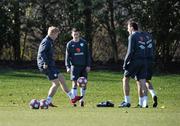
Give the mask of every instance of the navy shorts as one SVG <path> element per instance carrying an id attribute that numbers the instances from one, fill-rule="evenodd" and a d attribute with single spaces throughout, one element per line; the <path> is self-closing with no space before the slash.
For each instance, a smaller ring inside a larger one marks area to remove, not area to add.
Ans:
<path id="1" fill-rule="evenodd" d="M 134 79 L 138 80 L 142 79 L 146 79 L 147 75 L 146 61 L 144 60 L 133 60 L 135 61 L 131 61 L 131 62 L 127 67 L 127 68 L 124 72 L 124 76 L 127 77 L 132 77 Z"/>
<path id="2" fill-rule="evenodd" d="M 43 67 L 39 67 L 39 70 L 46 75 L 49 80 L 53 80 L 57 79 L 60 72 L 59 71 L 56 67 L 49 67 L 46 69 L 41 68 Z"/>
<path id="3" fill-rule="evenodd" d="M 87 75 L 86 66 L 71 66 L 71 80 L 75 81 L 80 77 L 85 77 L 87 80 Z"/>

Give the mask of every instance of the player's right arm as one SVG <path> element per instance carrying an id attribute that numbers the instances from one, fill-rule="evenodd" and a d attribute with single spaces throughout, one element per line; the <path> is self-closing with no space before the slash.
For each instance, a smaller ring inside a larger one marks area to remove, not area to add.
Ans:
<path id="1" fill-rule="evenodd" d="M 47 52 L 49 48 L 49 44 L 48 41 L 42 41 L 39 47 L 38 54 L 38 64 L 42 65 L 44 69 L 47 69 L 48 65 L 48 63 Z"/>
<path id="2" fill-rule="evenodd" d="M 134 42 L 135 44 L 134 40 L 135 41 L 133 36 L 131 34 L 128 38 L 128 47 L 126 55 L 124 60 L 123 69 L 126 70 L 128 66 L 129 65 L 132 58 L 132 55 L 134 51 Z"/>
<path id="3" fill-rule="evenodd" d="M 69 50 L 70 46 L 70 43 L 68 43 L 66 47 L 65 61 L 65 65 L 68 73 L 69 71 L 70 73 L 70 66 L 71 68 L 70 59 L 70 48 Z"/>

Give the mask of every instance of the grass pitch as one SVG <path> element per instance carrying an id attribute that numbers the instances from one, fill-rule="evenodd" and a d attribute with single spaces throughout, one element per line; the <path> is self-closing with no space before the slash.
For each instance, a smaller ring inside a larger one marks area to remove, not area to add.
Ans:
<path id="1" fill-rule="evenodd" d="M 50 108 L 47 110 L 31 110 L 28 105 L 30 100 L 34 98 L 39 99 L 46 98 L 48 90 L 51 85 L 44 75 L 35 70 L 0 70 L 0 126 L 79 126 L 133 126 L 169 126 L 171 125 L 176 126 L 180 126 L 180 84 L 179 86 L 180 79 L 180 75 L 158 75 L 154 76 L 153 80 L 153 84 L 158 96 L 158 102 L 159 100 L 158 108 L 152 108 L 152 102 L 150 94 L 149 97 L 149 108 L 143 109 L 133 108 L 133 106 L 136 106 L 138 102 L 137 90 L 134 79 L 130 81 L 131 90 L 131 94 L 132 108 L 118 108 L 118 104 L 123 100 L 122 85 L 121 81 L 123 76 L 121 72 L 103 71 L 94 71 L 90 72 L 89 76 L 89 80 L 88 87 L 85 100 L 86 101 L 84 109 L 78 106 L 75 108 L 70 105 L 68 97 L 60 90 L 58 91 L 53 100 L 54 104 L 58 105 L 58 108 Z M 115 108 L 97 108 L 95 104 L 105 100 L 111 100 L 115 104 Z M 69 74 L 62 72 L 65 75 L 66 81 L 69 87 L 71 86 L 69 79 Z"/>

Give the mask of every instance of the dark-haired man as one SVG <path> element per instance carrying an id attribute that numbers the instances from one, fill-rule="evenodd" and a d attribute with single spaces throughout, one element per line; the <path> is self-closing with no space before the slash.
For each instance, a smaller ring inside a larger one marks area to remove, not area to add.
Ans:
<path id="1" fill-rule="evenodd" d="M 66 50 L 65 67 L 66 65 L 67 72 L 70 72 L 71 74 L 72 87 L 72 91 L 73 95 L 77 96 L 77 79 L 80 77 L 85 77 L 87 79 L 88 72 L 90 71 L 90 56 L 88 47 L 88 43 L 84 39 L 80 38 L 80 32 L 77 28 L 73 28 L 71 32 L 72 40 L 71 40 L 67 43 Z M 86 90 L 86 87 L 81 87 L 80 90 L 81 96 L 83 96 L 83 97 L 80 101 L 80 106 L 83 107 L 84 105 L 84 98 Z"/>
<path id="2" fill-rule="evenodd" d="M 146 81 L 146 44 L 144 36 L 138 31 L 138 27 L 137 23 L 130 21 L 132 22 L 128 22 L 128 30 L 129 34 L 128 41 L 128 49 L 125 58 L 123 67 L 124 71 L 123 83 L 124 101 L 118 106 L 121 107 L 129 107 L 131 106 L 129 93 L 130 93 L 129 83 L 130 77 L 131 77 L 137 80 L 139 83 L 140 88 L 142 88 L 143 92 L 142 97 L 144 97 L 147 92 L 147 89 L 145 85 Z M 143 106 L 144 107 L 146 107 L 147 106 L 146 101 Z M 147 99 L 143 99 L 143 100 L 147 101 Z"/>

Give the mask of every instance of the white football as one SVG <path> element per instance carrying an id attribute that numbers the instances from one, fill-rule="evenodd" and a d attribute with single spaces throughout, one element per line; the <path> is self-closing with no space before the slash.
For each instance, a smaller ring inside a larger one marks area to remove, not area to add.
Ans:
<path id="1" fill-rule="evenodd" d="M 33 109 L 39 109 L 40 105 L 40 102 L 36 99 L 32 99 L 29 104 L 30 108 Z"/>
<path id="2" fill-rule="evenodd" d="M 49 105 L 46 99 L 41 99 L 40 102 L 40 108 L 43 109 L 48 109 Z"/>
<path id="3" fill-rule="evenodd" d="M 85 77 L 79 77 L 77 81 L 77 85 L 80 87 L 86 87 L 88 81 L 87 80 Z"/>

